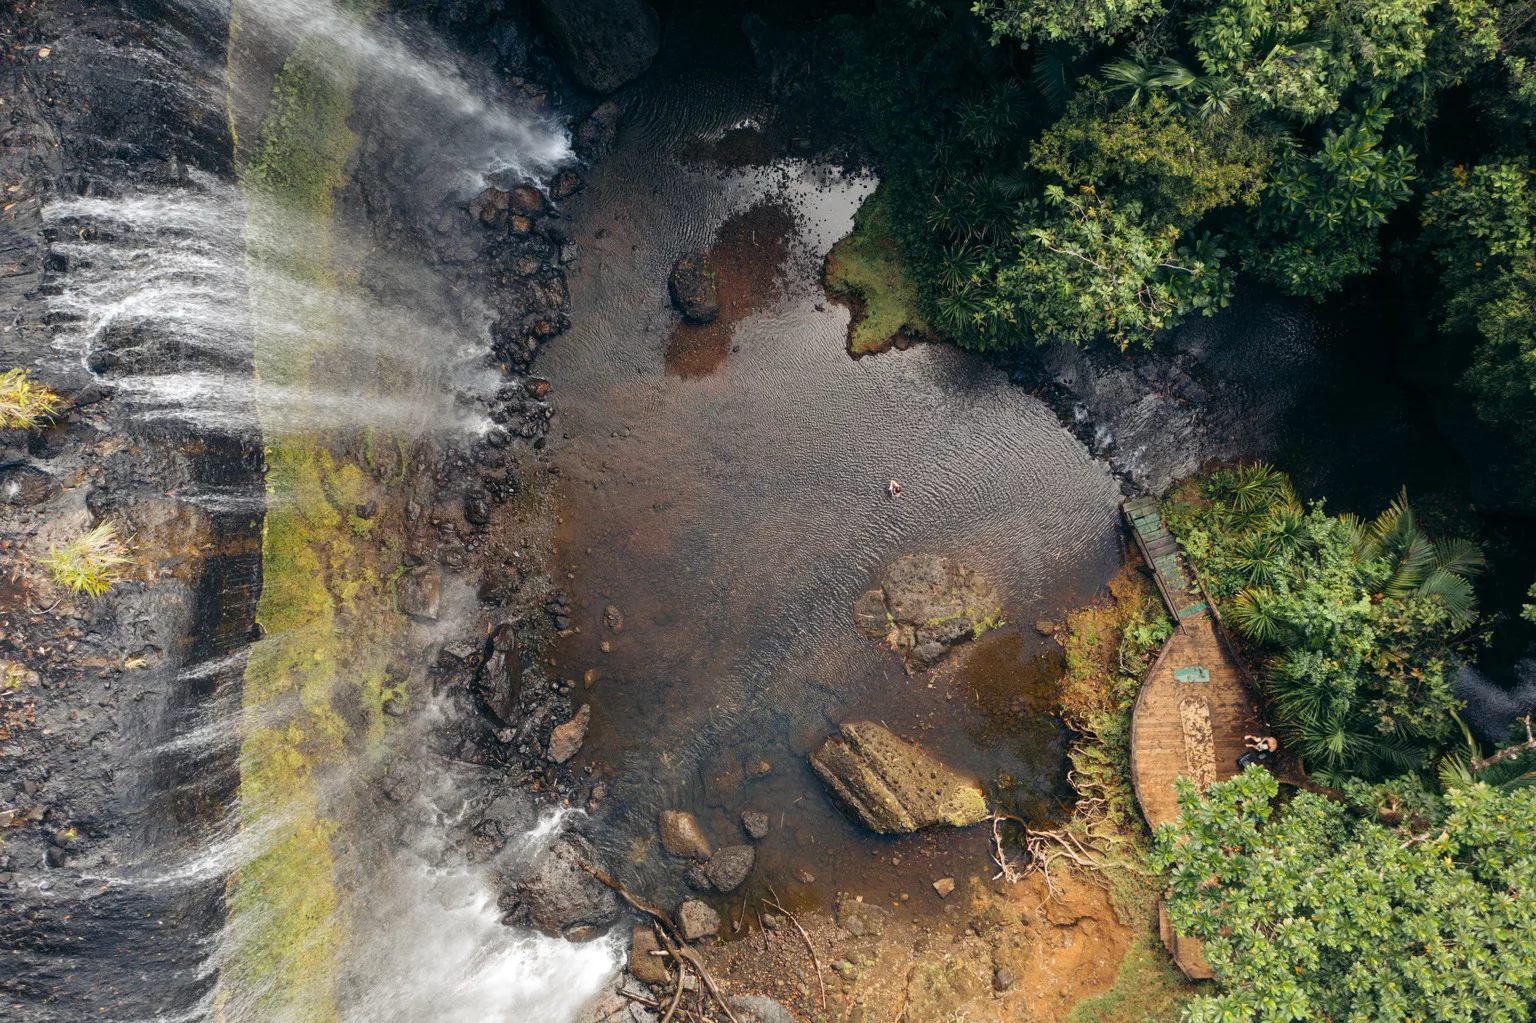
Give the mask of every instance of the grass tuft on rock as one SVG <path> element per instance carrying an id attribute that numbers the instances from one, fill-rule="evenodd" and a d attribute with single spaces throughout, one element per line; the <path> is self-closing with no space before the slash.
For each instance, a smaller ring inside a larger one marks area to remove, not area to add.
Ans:
<path id="1" fill-rule="evenodd" d="M 8 429 L 34 429 L 51 421 L 63 406 L 63 398 L 51 389 L 34 381 L 30 369 L 14 368 L 0 374 L 0 427 Z"/>
<path id="2" fill-rule="evenodd" d="M 903 340 L 924 340 L 934 333 L 919 309 L 916 286 L 905 269 L 891 221 L 891 207 L 884 189 L 877 189 L 863 204 L 854 217 L 854 231 L 836 243 L 826 259 L 824 276 L 827 293 L 849 300 L 854 308 L 848 336 L 848 351 L 855 357 L 882 351 Z"/>
<path id="3" fill-rule="evenodd" d="M 51 546 L 46 563 L 56 583 L 75 593 L 83 593 L 96 598 L 105 594 L 120 577 L 122 568 L 131 562 L 127 546 L 119 536 L 115 524 L 104 521 L 88 532 L 60 546 Z"/>

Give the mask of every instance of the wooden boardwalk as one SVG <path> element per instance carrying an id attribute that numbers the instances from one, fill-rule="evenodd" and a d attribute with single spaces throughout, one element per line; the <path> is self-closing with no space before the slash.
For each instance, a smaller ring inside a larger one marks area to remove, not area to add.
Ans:
<path id="1" fill-rule="evenodd" d="M 1145 677 L 1133 710 L 1131 733 L 1131 768 L 1136 795 L 1146 820 L 1154 828 L 1179 816 L 1174 782 L 1181 777 L 1191 779 L 1200 791 L 1239 773 L 1235 760 L 1245 752 L 1244 734 L 1266 734 L 1244 670 L 1196 573 L 1177 551 L 1177 544 L 1160 517 L 1154 499 L 1128 500 L 1122 507 L 1143 557 L 1153 568 L 1160 591 L 1178 625 Z M 1195 980 L 1213 976 L 1197 941 L 1179 938 L 1163 918 L 1163 940 L 1185 974 Z"/>

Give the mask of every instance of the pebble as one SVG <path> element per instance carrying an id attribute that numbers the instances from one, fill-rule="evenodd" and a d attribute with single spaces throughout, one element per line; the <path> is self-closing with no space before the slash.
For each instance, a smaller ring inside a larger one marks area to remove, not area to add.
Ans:
<path id="1" fill-rule="evenodd" d="M 955 890 L 956 884 L 952 877 L 946 877 L 935 881 L 932 886 L 941 898 L 946 898 Z"/>

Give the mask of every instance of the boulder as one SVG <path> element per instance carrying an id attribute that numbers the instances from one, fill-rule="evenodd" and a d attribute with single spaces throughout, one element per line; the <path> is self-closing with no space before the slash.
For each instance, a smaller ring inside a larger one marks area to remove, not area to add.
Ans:
<path id="1" fill-rule="evenodd" d="M 754 840 L 761 840 L 768 835 L 770 828 L 770 819 L 766 813 L 753 810 L 747 810 L 742 812 L 741 818 L 743 827 L 748 836 Z"/>
<path id="2" fill-rule="evenodd" d="M 438 615 L 441 584 L 441 576 L 437 570 L 428 566 L 420 566 L 400 576 L 396 583 L 396 605 L 399 612 L 415 618 L 436 621 Z"/>
<path id="3" fill-rule="evenodd" d="M 521 658 L 517 648 L 514 626 L 510 623 L 504 623 L 494 632 L 490 652 L 476 676 L 475 690 L 488 712 L 504 725 L 514 725 L 519 703 L 523 670 Z"/>
<path id="4" fill-rule="evenodd" d="M 685 872 L 685 883 L 694 890 L 701 892 L 709 892 L 713 890 L 713 886 L 709 879 L 704 863 L 692 862 Z"/>
<path id="5" fill-rule="evenodd" d="M 660 46 L 660 21 L 654 9 L 642 0 L 541 0 L 546 24 L 572 75 L 583 87 L 599 93 L 611 92 L 635 78 L 648 69 Z"/>
<path id="6" fill-rule="evenodd" d="M 690 942 L 717 934 L 720 926 L 720 919 L 717 913 L 704 902 L 694 899 L 684 900 L 675 914 L 678 928 L 684 939 Z"/>
<path id="7" fill-rule="evenodd" d="M 583 704 L 572 719 L 556 727 L 552 733 L 547 754 L 548 759 L 557 764 L 563 764 L 575 756 L 583 744 L 590 720 L 591 713 L 589 704 Z"/>
<path id="8" fill-rule="evenodd" d="M 640 982 L 650 984 L 663 984 L 668 982 L 670 977 L 663 958 L 650 954 L 662 949 L 653 929 L 649 926 L 632 928 L 631 945 L 628 961 L 629 972 Z"/>
<path id="9" fill-rule="evenodd" d="M 620 903 L 616 894 L 583 869 L 580 864 L 593 862 L 593 852 L 580 837 L 569 835 L 554 842 L 530 862 L 518 859 L 512 875 L 503 875 L 503 881 L 516 903 L 515 918 L 552 936 L 561 936 L 579 925 L 602 927 L 609 925 L 620 916 Z"/>
<path id="10" fill-rule="evenodd" d="M 953 645 L 969 639 L 1001 623 L 1002 615 L 995 589 L 981 579 L 968 567 L 940 556 L 918 555 L 898 559 L 885 570 L 880 588 L 867 591 L 855 600 L 852 607 L 854 628 L 868 637 L 887 639 L 911 661 L 929 667 L 941 660 Z"/>
<path id="11" fill-rule="evenodd" d="M 903 833 L 939 825 L 963 827 L 984 821 L 988 814 L 983 791 L 977 782 L 954 771 L 921 750 L 905 742 L 880 725 L 870 722 L 849 722 L 808 757 L 811 767 L 827 788 L 834 801 L 853 819 L 877 833 Z"/>
<path id="12" fill-rule="evenodd" d="M 662 811 L 659 818 L 659 829 L 663 847 L 668 854 L 680 857 L 707 860 L 711 857 L 711 848 L 692 813 L 684 811 Z"/>
<path id="13" fill-rule="evenodd" d="M 673 302 L 686 321 L 703 324 L 712 322 L 719 316 L 720 308 L 715 280 L 704 253 L 695 251 L 684 255 L 675 263 L 669 277 L 669 291 Z"/>
<path id="14" fill-rule="evenodd" d="M 739 887 L 749 875 L 755 863 L 755 851 L 751 845 L 737 845 L 722 848 L 716 852 L 705 866 L 705 872 L 713 887 L 722 892 L 730 892 Z"/>
<path id="15" fill-rule="evenodd" d="M 606 101 L 597 106 L 590 115 L 579 123 L 573 131 L 573 146 L 577 153 L 586 159 L 594 159 L 607 151 L 616 139 L 619 124 L 620 108 L 613 101 Z"/>

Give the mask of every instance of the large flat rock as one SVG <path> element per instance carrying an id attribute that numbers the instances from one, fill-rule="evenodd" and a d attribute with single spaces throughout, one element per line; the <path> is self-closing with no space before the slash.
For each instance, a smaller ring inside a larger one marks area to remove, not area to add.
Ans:
<path id="1" fill-rule="evenodd" d="M 852 818 L 876 833 L 904 833 L 935 826 L 966 827 L 980 822 L 988 816 L 984 793 L 978 782 L 951 769 L 923 751 L 899 739 L 886 728 L 871 722 L 849 722 L 841 726 L 840 734 L 831 737 L 809 757 L 810 766 L 827 787 L 834 801 Z"/>

